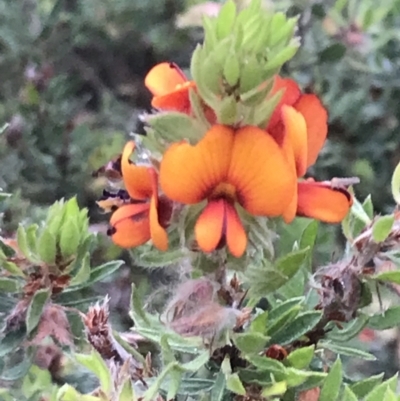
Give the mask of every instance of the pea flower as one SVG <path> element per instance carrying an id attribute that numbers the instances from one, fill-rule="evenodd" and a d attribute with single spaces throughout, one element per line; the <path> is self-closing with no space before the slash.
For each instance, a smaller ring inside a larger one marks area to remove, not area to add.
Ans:
<path id="1" fill-rule="evenodd" d="M 160 167 L 160 185 L 167 197 L 183 204 L 196 204 L 206 199 L 208 202 L 195 224 L 195 237 L 200 248 L 205 252 L 210 252 L 226 243 L 233 256 L 240 257 L 247 247 L 247 236 L 236 209 L 237 203 L 254 216 L 279 216 L 286 210 L 295 194 L 296 186 L 296 175 L 282 150 L 273 138 L 257 127 L 249 126 L 237 129 L 221 125 L 214 125 L 197 144 L 193 146 L 184 141 L 171 145 L 164 154 Z"/>
<path id="2" fill-rule="evenodd" d="M 302 94 L 296 82 L 290 79 L 284 79 L 278 76 L 274 80 L 273 94 L 284 88 L 284 93 L 269 122 L 267 129 L 268 134 L 272 135 L 283 150 L 295 171 L 298 178 L 303 177 L 309 167 L 314 164 L 326 139 L 328 128 L 327 122 L 328 114 L 318 97 L 313 94 Z M 288 222 L 292 221 L 296 215 L 314 218 L 329 223 L 338 223 L 345 217 L 352 204 L 352 197 L 345 187 L 332 186 L 330 182 L 317 182 L 312 179 L 299 181 L 295 192 L 289 206 L 283 214 L 284 220 Z"/>
<path id="3" fill-rule="evenodd" d="M 131 141 L 126 144 L 121 157 L 121 173 L 126 190 L 130 198 L 130 202 L 124 200 L 124 204 L 118 208 L 111 216 L 109 234 L 116 245 L 125 248 L 132 248 L 143 244 L 151 239 L 157 248 L 164 251 L 168 248 L 168 239 L 165 227 L 171 214 L 171 210 L 169 202 L 164 198 L 158 196 L 158 178 L 157 173 L 153 167 L 136 165 L 129 160 L 130 155 L 135 151 L 135 143 Z"/>

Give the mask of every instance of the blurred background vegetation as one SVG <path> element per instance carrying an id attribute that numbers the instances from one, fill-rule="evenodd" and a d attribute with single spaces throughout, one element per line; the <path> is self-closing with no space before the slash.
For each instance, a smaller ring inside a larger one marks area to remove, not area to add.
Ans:
<path id="1" fill-rule="evenodd" d="M 0 187 L 14 195 L 1 205 L 3 215 L 2 236 L 12 236 L 21 221 L 39 221 L 43 218 L 46 208 L 59 198 L 77 195 L 80 207 L 88 207 L 94 231 L 106 232 L 107 216 L 100 215 L 95 202 L 101 195 L 104 184 L 102 178 L 92 178 L 92 172 L 119 153 L 131 132 L 144 133 L 139 114 L 150 110 L 150 96 L 143 84 L 144 75 L 156 63 L 166 60 L 174 61 L 184 69 L 188 68 L 192 51 L 201 38 L 201 13 L 218 13 L 219 3 L 189 0 L 1 0 L 0 5 L 0 125 L 9 124 L 0 138 Z M 344 176 L 360 176 L 361 184 L 356 187 L 357 196 L 363 200 L 370 192 L 377 212 L 388 212 L 393 207 L 389 182 L 394 168 L 400 159 L 399 123 L 400 115 L 400 0 L 268 0 L 265 5 L 288 11 L 289 15 L 299 15 L 299 33 L 302 45 L 298 54 L 283 70 L 283 75 L 290 75 L 301 83 L 304 90 L 319 93 L 330 113 L 329 139 L 317 163 L 309 173 L 319 179 Z M 117 323 L 126 326 L 131 276 L 143 276 L 143 272 L 128 267 L 103 286 L 111 295 L 111 306 L 118 307 Z M 331 229 L 325 229 L 320 236 L 320 252 L 325 263 L 330 258 L 336 241 Z M 103 245 L 94 256 L 101 260 L 121 257 L 120 252 L 102 236 Z M 390 342 L 398 343 L 398 338 L 390 335 Z M 158 274 L 158 280 L 169 280 Z"/>

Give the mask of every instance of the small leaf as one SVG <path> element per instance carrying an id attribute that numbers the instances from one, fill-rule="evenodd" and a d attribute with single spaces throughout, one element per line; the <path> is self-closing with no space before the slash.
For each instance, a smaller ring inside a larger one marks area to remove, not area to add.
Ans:
<path id="1" fill-rule="evenodd" d="M 6 335 L 1 339 L 0 344 L 0 358 L 1 358 L 13 351 L 25 340 L 26 336 L 26 332 L 25 328 L 20 328 L 20 329 L 6 333 Z"/>
<path id="2" fill-rule="evenodd" d="M 233 373 L 235 374 L 231 374 L 227 375 L 226 380 L 226 388 L 230 391 L 234 393 L 242 396 L 246 395 L 246 391 L 237 373 Z"/>
<path id="3" fill-rule="evenodd" d="M 319 54 L 319 59 L 321 63 L 331 63 L 336 62 L 343 58 L 346 52 L 346 47 L 341 43 L 335 43 L 322 50 Z"/>
<path id="4" fill-rule="evenodd" d="M 62 224 L 60 232 L 60 237 L 59 244 L 62 256 L 66 259 L 76 254 L 77 252 L 80 241 L 80 237 L 81 233 L 76 222 L 76 216 L 68 218 L 66 214 L 66 221 Z"/>
<path id="5" fill-rule="evenodd" d="M 372 201 L 371 195 L 368 195 L 366 199 L 364 201 L 362 205 L 364 210 L 371 220 L 373 218 L 374 214 L 373 206 Z"/>
<path id="6" fill-rule="evenodd" d="M 99 380 L 101 387 L 102 391 L 107 395 L 111 395 L 112 384 L 112 380 L 111 375 L 106 363 L 100 355 L 96 350 L 92 350 L 91 354 L 88 355 L 84 354 L 75 354 L 75 357 L 78 362 L 94 373 Z"/>
<path id="7" fill-rule="evenodd" d="M 72 386 L 68 384 L 64 384 L 57 392 L 56 400 L 59 401 L 100 401 L 102 400 L 98 397 L 86 394 L 81 394 Z"/>
<path id="8" fill-rule="evenodd" d="M 344 388 L 343 394 L 341 400 L 342 401 L 358 401 L 358 399 L 356 395 L 354 393 L 350 388 L 350 387 L 346 385 Z"/>
<path id="9" fill-rule="evenodd" d="M 336 328 L 331 332 L 327 335 L 327 338 L 335 342 L 339 342 L 341 343 L 346 342 L 356 337 L 367 324 L 369 320 L 369 316 L 363 313 L 359 313 L 359 316 L 348 324 L 342 329 L 338 329 Z"/>
<path id="10" fill-rule="evenodd" d="M 27 238 L 27 234 L 24 227 L 20 224 L 18 227 L 17 232 L 17 241 L 19 249 L 21 250 L 25 257 L 29 260 L 31 255 L 28 245 Z"/>
<path id="11" fill-rule="evenodd" d="M 29 370 L 32 365 L 32 361 L 30 356 L 28 355 L 24 355 L 24 357 L 22 361 L 3 371 L 0 377 L 0 380 L 5 381 L 15 381 L 22 378 L 26 376 Z"/>
<path id="12" fill-rule="evenodd" d="M 366 360 L 372 361 L 376 360 L 376 357 L 368 352 L 351 347 L 347 347 L 332 343 L 328 342 L 322 342 L 322 341 L 318 343 L 318 346 L 322 348 L 327 349 L 337 354 L 342 355 L 359 358 Z"/>
<path id="13" fill-rule="evenodd" d="M 395 391 L 397 386 L 397 374 L 391 378 L 380 384 L 374 388 L 368 394 L 365 398 L 365 401 L 370 401 L 383 400 L 384 397 L 388 389 Z"/>
<path id="14" fill-rule="evenodd" d="M 394 215 L 385 215 L 387 216 L 382 216 L 377 219 L 374 223 L 372 227 L 372 236 L 375 242 L 383 242 L 389 235 L 392 229 L 394 221 Z"/>
<path id="15" fill-rule="evenodd" d="M 400 204 L 400 164 L 399 162 L 394 171 L 391 182 L 391 189 L 393 198 L 397 204 Z"/>
<path id="16" fill-rule="evenodd" d="M 277 373 L 281 373 L 285 372 L 285 366 L 280 362 L 274 359 L 268 357 L 260 356 L 255 356 L 251 355 L 253 356 L 249 356 L 245 357 L 249 360 L 249 362 L 261 370 L 270 371 L 268 372 Z"/>
<path id="17" fill-rule="evenodd" d="M 174 369 L 170 371 L 169 376 L 169 383 L 167 395 L 167 400 L 174 400 L 179 391 L 181 382 L 182 380 L 182 373 L 179 369 Z"/>
<path id="18" fill-rule="evenodd" d="M 311 344 L 311 346 L 300 348 L 293 351 L 288 355 L 287 360 L 290 364 L 293 367 L 297 369 L 304 369 L 308 367 L 312 360 L 314 355 L 315 346 Z"/>
<path id="19" fill-rule="evenodd" d="M 311 252 L 315 244 L 318 232 L 319 222 L 316 220 L 312 220 L 305 228 L 302 233 L 301 235 L 300 242 L 300 249 L 305 249 L 309 248 L 310 250 L 307 255 L 306 260 L 307 270 L 310 270 L 312 266 L 312 260 L 311 256 L 312 252 Z"/>
<path id="20" fill-rule="evenodd" d="M 12 275 L 16 276 L 25 277 L 25 275 L 21 268 L 19 268 L 16 264 L 12 262 L 11 262 L 6 261 L 2 262 L 2 268 L 9 272 Z"/>
<path id="21" fill-rule="evenodd" d="M 358 398 L 358 399 L 362 399 L 376 387 L 381 383 L 384 375 L 384 373 L 382 373 L 377 375 L 368 377 L 368 378 L 358 382 L 350 386 L 351 389 Z"/>
<path id="22" fill-rule="evenodd" d="M 385 330 L 400 325 L 400 306 L 394 306 L 381 313 L 374 315 L 369 319 L 368 325 L 371 329 L 378 330 Z"/>
<path id="23" fill-rule="evenodd" d="M 212 389 L 211 393 L 211 397 L 210 401 L 223 401 L 226 390 L 225 392 L 226 384 L 225 375 L 221 372 L 219 372 L 215 380 L 215 384 Z"/>
<path id="24" fill-rule="evenodd" d="M 257 353 L 263 350 L 268 342 L 269 338 L 260 333 L 250 332 L 245 333 L 240 333 L 236 334 L 234 338 L 234 342 L 236 346 L 241 352 L 246 353 Z"/>
<path id="25" fill-rule="evenodd" d="M 74 287 L 69 287 L 63 291 L 64 294 L 69 292 L 76 291 L 80 289 L 85 287 L 89 287 L 93 284 L 106 278 L 115 272 L 118 268 L 124 264 L 125 261 L 117 260 L 115 261 L 111 261 L 104 264 L 91 269 L 90 276 L 89 280 L 79 285 L 75 285 Z"/>
<path id="26" fill-rule="evenodd" d="M 338 398 L 342 381 L 342 365 L 339 357 L 332 366 L 322 386 L 320 395 L 317 401 L 336 401 Z"/>
<path id="27" fill-rule="evenodd" d="M 296 251 L 292 252 L 280 258 L 275 262 L 276 268 L 279 271 L 289 278 L 293 277 L 296 272 L 297 272 L 308 255 L 311 248 L 307 247 Z"/>
<path id="28" fill-rule="evenodd" d="M 376 280 L 387 282 L 391 283 L 400 284 L 400 270 L 395 270 L 393 271 L 388 271 L 381 273 L 375 275 L 371 277 L 371 279 Z"/>
<path id="29" fill-rule="evenodd" d="M 288 324 L 274 335 L 270 342 L 283 345 L 289 344 L 302 336 L 313 329 L 318 323 L 321 320 L 322 314 L 320 311 L 307 311 L 298 315 L 293 321 Z"/>
<path id="30" fill-rule="evenodd" d="M 49 289 L 41 289 L 36 292 L 32 298 L 31 302 L 29 305 L 27 312 L 26 321 L 27 333 L 30 334 L 37 326 L 41 318 L 45 305 L 50 297 L 50 293 Z"/>
<path id="31" fill-rule="evenodd" d="M 55 235 L 50 232 L 46 227 L 39 238 L 38 245 L 38 252 L 40 257 L 42 261 L 50 265 L 54 265 L 56 258 L 56 239 Z"/>
<path id="32" fill-rule="evenodd" d="M 16 280 L 11 278 L 4 277 L 0 277 L 0 292 L 10 293 L 14 293 L 18 292 L 22 288 L 21 287 L 20 283 Z"/>
<path id="33" fill-rule="evenodd" d="M 91 270 L 90 265 L 90 254 L 91 253 L 87 252 L 84 257 L 81 263 L 81 266 L 77 273 L 75 274 L 70 283 L 70 286 L 80 285 L 86 282 L 90 279 Z"/>
<path id="34" fill-rule="evenodd" d="M 228 0 L 223 5 L 220 10 L 217 18 L 216 29 L 216 35 L 218 39 L 222 39 L 231 34 L 233 26 L 235 21 L 236 13 L 236 6 L 234 1 Z"/>
<path id="35" fill-rule="evenodd" d="M 287 385 L 285 381 L 279 381 L 281 382 L 276 382 L 274 383 L 270 386 L 262 390 L 261 395 L 262 397 L 266 397 L 279 396 L 285 394 L 287 390 Z"/>

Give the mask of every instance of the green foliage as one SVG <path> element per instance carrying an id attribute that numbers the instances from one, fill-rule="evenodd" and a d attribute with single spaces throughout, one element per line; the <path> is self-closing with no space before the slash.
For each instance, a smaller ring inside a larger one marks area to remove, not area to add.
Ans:
<path id="1" fill-rule="evenodd" d="M 318 388 L 320 401 L 397 400 L 397 375 L 383 382 L 383 373 L 375 376 L 353 367 L 355 359 L 374 364 L 380 357 L 369 352 L 369 343 L 360 344 L 357 339 L 364 329 L 378 332 L 399 326 L 400 312 L 387 288 L 398 292 L 400 277 L 398 210 L 390 207 L 400 200 L 400 168 L 393 170 L 398 158 L 399 87 L 397 74 L 399 6 L 396 1 L 344 0 L 322 2 L 276 1 L 276 13 L 259 1 L 225 1 L 216 17 L 204 16 L 204 43 L 197 46 L 189 68 L 198 88 L 189 92 L 193 116 L 173 112 L 144 116 L 147 135 L 140 141 L 158 158 L 172 141 L 184 140 L 194 145 L 209 127 L 201 99 L 215 110 L 219 122 L 227 124 L 246 123 L 265 127 L 283 93 L 271 94 L 273 76 L 281 70 L 321 96 L 330 113 L 330 139 L 309 174 L 321 179 L 358 174 L 362 179 L 351 209 L 341 226 L 347 244 L 337 253 L 337 242 L 332 230 L 316 221 L 298 218 L 291 225 L 251 216 L 240 208 L 239 213 L 248 234 L 250 249 L 242 258 L 234 258 L 221 249 L 209 256 L 193 248 L 193 228 L 203 204 L 180 209 L 184 224 L 169 229 L 170 250 L 161 253 L 148 244 L 127 253 L 125 262 L 116 260 L 118 251 L 98 242 L 92 224 L 99 220 L 91 208 L 102 179 L 91 180 L 89 173 L 121 150 L 127 131 L 140 129 L 127 121 L 149 107 L 148 93 L 144 91 L 142 77 L 158 59 L 173 59 L 188 67 L 190 42 L 202 41 L 196 29 L 177 30 L 173 21 L 185 4 L 166 0 L 155 5 L 145 1 L 82 1 L 72 2 L 40 0 L 23 6 L 9 0 L 0 6 L 0 72 L 2 76 L 0 102 L 0 155 L 6 167 L 0 173 L 0 184 L 13 195 L 0 191 L 3 222 L 0 243 L 0 315 L 3 319 L 0 341 L 0 399 L 75 401 L 189 399 L 219 401 L 246 399 L 294 401 L 304 399 L 305 391 Z M 162 282 L 172 294 L 169 305 L 163 296 L 160 309 L 150 303 L 158 288 L 132 285 L 129 334 L 109 300 L 95 304 L 105 290 L 123 310 L 129 278 L 118 276 L 124 263 L 131 267 L 136 278 L 143 274 Z M 205 277 L 213 282 L 212 295 L 208 298 L 186 279 L 199 280 Z M 47 365 L 39 358 L 44 348 L 54 357 Z M 383 295 L 386 307 L 382 310 L 374 299 Z M 169 289 L 175 279 L 188 286 Z"/>

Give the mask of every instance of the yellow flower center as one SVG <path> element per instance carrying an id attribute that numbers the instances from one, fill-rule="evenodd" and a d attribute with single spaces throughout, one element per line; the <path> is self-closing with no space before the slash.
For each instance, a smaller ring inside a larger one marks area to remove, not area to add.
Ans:
<path id="1" fill-rule="evenodd" d="M 212 192 L 209 198 L 212 199 L 223 198 L 233 202 L 235 202 L 237 199 L 235 186 L 231 184 L 223 182 L 223 183 L 218 184 L 214 190 Z"/>

